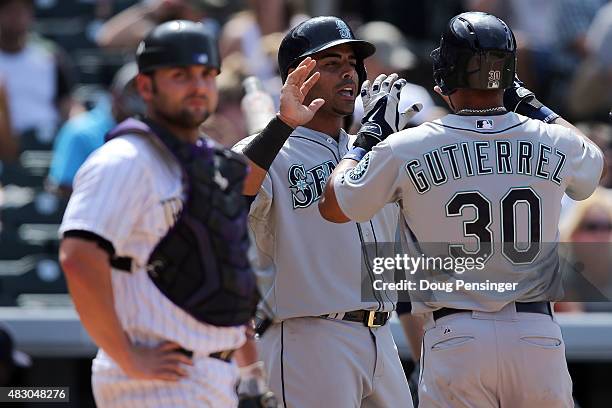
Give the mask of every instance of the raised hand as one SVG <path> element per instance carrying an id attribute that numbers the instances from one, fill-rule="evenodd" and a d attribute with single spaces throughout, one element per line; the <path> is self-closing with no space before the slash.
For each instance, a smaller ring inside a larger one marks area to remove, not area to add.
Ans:
<path id="1" fill-rule="evenodd" d="M 320 98 L 315 99 L 307 106 L 303 104 L 305 97 L 320 77 L 320 72 L 315 72 L 312 76 L 308 77 L 316 65 L 316 61 L 309 57 L 307 57 L 298 65 L 296 69 L 289 74 L 285 83 L 281 90 L 280 101 L 280 119 L 289 125 L 294 128 L 307 123 L 311 120 L 320 107 L 326 102 Z"/>
<path id="2" fill-rule="evenodd" d="M 403 111 L 399 113 L 398 108 L 401 92 L 407 81 L 399 78 L 398 74 L 393 73 L 387 77 L 385 74 L 380 74 L 371 84 L 369 80 L 364 82 L 361 89 L 361 96 L 364 107 L 364 116 L 361 122 L 362 126 L 358 133 L 354 146 L 362 148 L 369 151 L 374 145 L 383 140 L 391 134 L 404 129 L 410 119 L 422 109 L 422 104 L 415 104 Z"/>

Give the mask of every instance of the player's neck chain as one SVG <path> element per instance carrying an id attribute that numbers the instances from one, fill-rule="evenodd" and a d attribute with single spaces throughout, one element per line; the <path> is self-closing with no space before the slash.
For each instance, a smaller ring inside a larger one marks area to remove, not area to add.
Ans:
<path id="1" fill-rule="evenodd" d="M 506 108 L 502 106 L 497 106 L 499 107 L 495 107 L 483 109 L 473 109 L 467 108 L 461 109 L 456 111 L 455 114 L 460 115 L 492 115 L 505 113 L 507 112 Z"/>

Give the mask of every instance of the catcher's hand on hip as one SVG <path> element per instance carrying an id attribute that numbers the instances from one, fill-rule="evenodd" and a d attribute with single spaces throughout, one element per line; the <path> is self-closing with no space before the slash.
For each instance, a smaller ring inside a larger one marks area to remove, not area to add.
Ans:
<path id="1" fill-rule="evenodd" d="M 413 105 L 401 112 L 398 111 L 399 102 L 402 89 L 408 82 L 404 79 L 400 79 L 398 75 L 394 73 L 388 76 L 381 74 L 371 83 L 367 79 L 363 84 L 361 90 L 361 96 L 364 108 L 364 116 L 361 122 L 362 124 L 355 142 L 353 146 L 362 148 L 369 151 L 374 145 L 383 140 L 391 134 L 404 129 L 408 123 L 410 119 L 422 109 L 422 104 L 418 103 Z"/>

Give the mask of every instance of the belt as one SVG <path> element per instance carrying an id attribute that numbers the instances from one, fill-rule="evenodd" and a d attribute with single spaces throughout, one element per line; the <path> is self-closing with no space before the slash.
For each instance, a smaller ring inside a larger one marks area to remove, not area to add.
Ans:
<path id="1" fill-rule="evenodd" d="M 110 265 L 114 268 L 118 270 L 120 270 L 124 272 L 131 272 L 132 266 L 132 258 L 130 257 L 120 257 L 114 256 L 110 258 Z"/>
<path id="2" fill-rule="evenodd" d="M 537 313 L 544 314 L 552 316 L 552 312 L 551 307 L 549 302 L 533 302 L 527 303 L 515 302 L 516 310 L 517 312 L 530 313 Z M 435 321 L 443 317 L 454 314 L 459 313 L 467 312 L 471 312 L 471 310 L 462 309 L 446 308 L 441 308 L 433 312 L 433 317 Z"/>
<path id="3" fill-rule="evenodd" d="M 357 310 L 355 311 L 345 312 L 341 320 L 347 321 L 358 322 L 363 323 L 367 327 L 380 327 L 386 324 L 390 317 L 391 313 L 389 312 L 381 312 L 366 310 Z M 336 314 L 335 313 L 323 315 L 321 317 L 330 319 L 334 319 Z"/>
<path id="4" fill-rule="evenodd" d="M 230 363 L 233 355 L 236 350 L 234 349 L 229 349 L 231 350 L 225 350 L 209 354 L 208 357 L 216 359 Z M 177 350 L 183 354 L 190 358 L 192 358 L 194 353 L 193 351 L 182 348 L 181 348 Z"/>

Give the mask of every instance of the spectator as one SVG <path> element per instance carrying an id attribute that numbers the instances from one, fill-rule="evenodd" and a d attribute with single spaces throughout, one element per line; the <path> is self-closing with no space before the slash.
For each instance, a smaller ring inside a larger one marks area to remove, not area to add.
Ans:
<path id="1" fill-rule="evenodd" d="M 219 143 L 229 148 L 248 135 L 244 116 L 241 110 L 241 101 L 244 94 L 242 86 L 242 81 L 247 77 L 244 72 L 244 68 L 247 63 L 241 54 L 234 53 L 223 59 L 221 72 L 217 77 L 217 86 L 219 94 L 219 102 L 215 113 L 205 122 L 200 127 L 201 131 L 209 137 Z"/>
<path id="2" fill-rule="evenodd" d="M 246 75 L 255 75 L 264 82 L 264 86 L 268 90 L 267 80 L 277 76 L 276 60 L 271 60 L 266 54 L 262 43 L 265 36 L 278 32 L 284 32 L 289 28 L 305 19 L 303 15 L 298 13 L 302 11 L 295 0 L 248 0 L 248 9 L 232 15 L 224 26 L 220 38 L 220 51 L 223 58 L 235 52 L 241 53 L 248 62 Z M 269 89 L 271 93 L 278 94 L 282 85 L 278 80 L 273 83 L 279 89 Z"/>
<path id="3" fill-rule="evenodd" d="M 104 143 L 104 135 L 118 123 L 131 116 L 144 113 L 144 105 L 135 88 L 133 80 L 138 72 L 135 62 L 124 65 L 116 74 L 111 85 L 111 103 L 103 99 L 91 111 L 85 112 L 67 121 L 60 130 L 55 141 L 53 157 L 48 180 L 51 186 L 61 195 L 68 196 L 71 192 L 73 179 L 77 171 L 88 155 Z"/>
<path id="4" fill-rule="evenodd" d="M 219 8 L 225 5 L 228 0 L 143 0 L 138 3 L 124 10 L 104 23 L 98 32 L 96 41 L 100 47 L 134 50 L 147 33 L 154 27 L 163 22 L 180 19 L 194 21 L 203 21 L 215 31 L 219 30 L 216 22 L 206 18 L 207 10 Z"/>
<path id="5" fill-rule="evenodd" d="M 612 190 L 599 187 L 589 199 L 577 203 L 571 214 L 560 227 L 561 241 L 571 242 L 570 252 L 568 257 L 576 272 L 568 276 L 570 283 L 566 288 L 574 298 L 587 301 L 580 305 L 582 310 L 589 311 L 612 311 L 612 257 L 612 247 L 608 244 L 612 242 Z"/>
<path id="6" fill-rule="evenodd" d="M 607 119 L 608 112 L 612 106 L 612 52 L 610 52 L 610 44 L 612 44 L 612 2 L 610 2 L 599 10 L 586 34 L 584 49 L 586 57 L 579 66 L 571 83 L 567 100 L 569 112 L 573 115 L 582 119 Z"/>
<path id="7" fill-rule="evenodd" d="M 12 132 L 10 115 L 4 81 L 0 79 L 0 161 L 12 161 L 16 159 L 18 152 L 18 143 Z"/>
<path id="8" fill-rule="evenodd" d="M 22 385 L 23 379 L 21 378 L 25 369 L 31 366 L 31 360 L 28 355 L 15 349 L 13 340 L 9 332 L 4 327 L 0 327 L 0 385 L 1 387 Z"/>
<path id="9" fill-rule="evenodd" d="M 586 54 L 586 32 L 596 13 L 609 0 L 510 0 L 506 1 L 496 0 L 465 0 L 465 6 L 498 15 L 512 26 L 518 43 L 518 75 L 536 94 L 541 95 L 548 105 L 557 110 L 562 110 L 567 88 L 568 79 L 572 76 L 579 62 Z"/>
<path id="10" fill-rule="evenodd" d="M 410 79 L 410 71 L 418 65 L 417 57 L 410 49 L 407 41 L 399 29 L 387 22 L 377 21 L 368 23 L 359 28 L 356 33 L 357 37 L 374 44 L 376 48 L 376 53 L 364 61 L 369 79 L 373 81 L 378 75 L 396 72 L 402 77 Z M 416 115 L 410 120 L 409 125 L 417 125 L 428 120 L 432 120 L 444 115 L 446 110 L 436 106 L 428 91 L 422 86 L 409 82 L 402 90 L 400 106 L 400 111 L 409 107 L 415 103 L 421 103 L 423 107 L 422 111 Z M 352 130 L 356 132 L 363 114 L 363 106 L 360 95 L 358 96 L 355 105 Z"/>
<path id="11" fill-rule="evenodd" d="M 72 81 L 65 57 L 57 47 L 48 41 L 30 33 L 34 20 L 34 9 L 33 0 L 0 0 L 0 74 L 5 78 L 8 97 L 8 102 L 13 132 L 19 136 L 28 131 L 34 131 L 40 140 L 50 141 L 55 133 L 58 124 L 68 117 L 71 106 L 70 94 Z"/>

